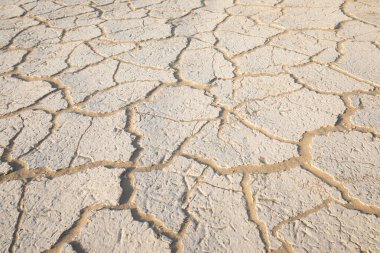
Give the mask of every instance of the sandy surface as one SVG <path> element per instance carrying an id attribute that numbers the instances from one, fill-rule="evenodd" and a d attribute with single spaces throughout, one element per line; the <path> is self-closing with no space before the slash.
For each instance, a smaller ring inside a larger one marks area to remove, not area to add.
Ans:
<path id="1" fill-rule="evenodd" d="M 203 1 L 191 0 L 0 0 L 0 252 L 98 252 L 158 252 L 289 252 L 380 252 L 380 2 L 376 0 L 207 0 Z"/>

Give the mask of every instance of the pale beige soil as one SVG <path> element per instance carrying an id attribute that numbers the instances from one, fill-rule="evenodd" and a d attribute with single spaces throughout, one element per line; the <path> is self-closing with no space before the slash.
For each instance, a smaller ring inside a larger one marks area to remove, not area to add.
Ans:
<path id="1" fill-rule="evenodd" d="M 375 0 L 81 0 L 0 0 L 0 252 L 32 253 L 37 252 L 137 252 L 234 252 L 238 253 L 281 252 L 335 252 L 380 252 L 380 2 Z"/>

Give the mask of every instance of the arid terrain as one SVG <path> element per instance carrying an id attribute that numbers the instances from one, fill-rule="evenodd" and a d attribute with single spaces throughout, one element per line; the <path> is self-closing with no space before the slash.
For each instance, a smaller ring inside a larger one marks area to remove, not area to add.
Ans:
<path id="1" fill-rule="evenodd" d="M 0 252 L 129 253 L 201 252 L 272 253 L 380 252 L 380 2 L 375 0 L 39 0 L 0 0 Z"/>

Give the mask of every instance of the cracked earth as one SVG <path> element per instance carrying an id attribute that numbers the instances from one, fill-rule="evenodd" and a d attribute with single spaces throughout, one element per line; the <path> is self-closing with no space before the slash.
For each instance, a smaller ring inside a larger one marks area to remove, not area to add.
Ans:
<path id="1" fill-rule="evenodd" d="M 380 252 L 380 3 L 375 0 L 234 0 L 91 0 L 1 0 L 0 7 L 0 239 L 0 252 L 256 252 Z"/>

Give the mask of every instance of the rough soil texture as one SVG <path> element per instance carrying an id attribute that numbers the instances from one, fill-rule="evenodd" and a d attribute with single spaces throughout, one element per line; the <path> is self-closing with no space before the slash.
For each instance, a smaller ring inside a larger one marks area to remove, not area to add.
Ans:
<path id="1" fill-rule="evenodd" d="M 373 0 L 90 0 L 0 0 L 0 252 L 78 252 L 134 252 L 138 253 L 185 252 L 289 253 L 298 252 L 380 252 L 380 1 Z"/>

